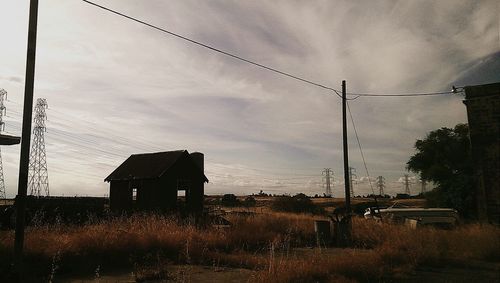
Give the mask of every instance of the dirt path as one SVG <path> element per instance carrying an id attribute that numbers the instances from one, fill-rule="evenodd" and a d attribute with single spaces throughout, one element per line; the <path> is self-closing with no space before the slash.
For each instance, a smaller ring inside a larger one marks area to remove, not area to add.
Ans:
<path id="1" fill-rule="evenodd" d="M 192 265 L 172 265 L 168 267 L 166 278 L 143 281 L 146 282 L 180 282 L 191 283 L 214 282 L 230 283 L 251 282 L 251 277 L 254 272 L 248 269 L 232 268 L 225 268 L 208 266 Z M 54 282 L 85 283 L 91 283 L 132 282 L 137 282 L 133 272 L 123 271 L 116 272 L 104 273 L 97 276 L 65 277 L 55 278 Z"/>
<path id="2" fill-rule="evenodd" d="M 471 261 L 466 264 L 462 264 L 459 266 L 449 266 L 440 268 L 426 267 L 417 268 L 414 273 L 401 278 L 396 278 L 389 281 L 391 282 L 414 283 L 419 283 L 423 282 L 430 283 L 440 283 L 444 282 L 457 283 L 465 283 L 474 282 L 478 283 L 483 282 L 500 283 L 500 263 L 495 263 L 480 261 Z"/>

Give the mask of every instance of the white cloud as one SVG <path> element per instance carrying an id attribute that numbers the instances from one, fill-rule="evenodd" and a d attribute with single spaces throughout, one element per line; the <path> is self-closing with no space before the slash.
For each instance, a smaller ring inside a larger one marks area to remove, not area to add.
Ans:
<path id="1" fill-rule="evenodd" d="M 101 180 L 129 154 L 147 151 L 182 149 L 204 152 L 207 159 L 208 193 L 235 192 L 247 193 L 267 189 L 277 192 L 322 193 L 321 169 L 331 166 L 336 176 L 335 192 L 342 193 L 341 119 L 339 99 L 330 93 L 231 59 L 187 43 L 77 1 L 48 0 L 40 3 L 38 51 L 35 94 L 48 100 L 47 160 L 52 194 L 107 194 L 107 186 Z M 421 92 L 445 89 L 463 73 L 463 68 L 500 49 L 498 38 L 498 6 L 496 1 L 369 1 L 353 2 L 321 1 L 316 3 L 281 1 L 147 1 L 115 0 L 100 2 L 120 11 L 237 54 L 315 81 L 340 88 L 340 81 L 346 78 L 349 91 L 384 92 Z M 411 154 L 414 141 L 433 129 L 466 121 L 465 109 L 459 96 L 403 99 L 377 99 L 361 98 L 350 103 L 371 176 L 384 175 L 389 183 L 397 180 L 404 172 L 405 163 Z M 14 115 L 7 120 L 6 130 L 19 133 L 24 73 L 27 21 L 27 2 L 4 0 L 0 2 L 0 11 L 7 11 L 0 19 L 0 34 L 5 38 L 0 55 L 0 86 L 9 92 L 8 112 Z M 9 196 L 15 195 L 19 147 L 5 147 L 2 151 Z M 355 139 L 350 135 L 350 160 L 361 176 L 363 167 Z M 394 184 L 389 190 L 398 191 L 401 184 Z M 364 182 L 359 189 L 369 192 Z"/>

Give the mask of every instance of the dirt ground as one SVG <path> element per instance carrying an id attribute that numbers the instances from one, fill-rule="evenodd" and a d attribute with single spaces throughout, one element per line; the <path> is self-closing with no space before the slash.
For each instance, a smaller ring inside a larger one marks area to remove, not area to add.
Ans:
<path id="1" fill-rule="evenodd" d="M 225 268 L 209 266 L 191 265 L 172 265 L 167 267 L 167 275 L 165 279 L 150 280 L 142 281 L 145 282 L 187 282 L 192 283 L 215 282 L 232 283 L 247 282 L 251 282 L 251 277 L 254 272 L 248 269 L 234 268 Z M 55 278 L 54 282 L 83 283 L 97 282 L 101 283 L 122 282 L 137 282 L 133 272 L 123 271 L 107 273 L 105 273 L 93 276 L 71 277 L 65 277 Z"/>
<path id="2" fill-rule="evenodd" d="M 392 279 L 391 282 L 414 283 L 426 282 L 431 283 L 437 283 L 448 282 L 452 283 L 487 282 L 496 283 L 500 282 L 500 263 L 495 263 L 480 261 L 474 261 L 463 265 L 457 266 L 454 265 L 441 268 L 423 267 L 417 268 L 412 274 L 406 275 L 404 277 Z"/>
<path id="3" fill-rule="evenodd" d="M 416 270 L 411 274 L 395 278 L 385 278 L 384 282 L 418 283 L 422 282 L 437 283 L 448 282 L 452 283 L 487 282 L 495 283 L 500 281 L 500 263 L 474 262 L 464 266 L 452 266 L 440 268 L 422 267 Z M 211 266 L 187 265 L 173 265 L 168 267 L 168 278 L 160 280 L 143 281 L 146 282 L 188 282 L 192 283 L 213 282 L 229 283 L 252 282 L 254 271 L 246 269 L 236 268 L 215 268 Z M 120 271 L 122 272 L 105 273 L 98 276 L 74 277 L 67 277 L 55 278 L 54 282 L 86 283 L 95 282 L 105 283 L 110 282 L 137 282 L 132 272 Z M 322 251 L 333 255 L 339 251 L 336 250 L 328 251 Z M 315 251 L 310 250 L 303 250 L 304 255 Z"/>

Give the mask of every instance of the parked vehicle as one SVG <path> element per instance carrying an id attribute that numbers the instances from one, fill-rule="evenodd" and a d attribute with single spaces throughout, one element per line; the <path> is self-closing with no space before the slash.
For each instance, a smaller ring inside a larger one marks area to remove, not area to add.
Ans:
<path id="1" fill-rule="evenodd" d="M 408 219 L 417 221 L 418 225 L 454 226 L 459 223 L 459 214 L 455 209 L 447 208 L 410 208 L 392 207 L 381 209 L 371 207 L 366 209 L 364 216 L 367 219 L 387 219 L 397 223 L 404 223 Z"/>

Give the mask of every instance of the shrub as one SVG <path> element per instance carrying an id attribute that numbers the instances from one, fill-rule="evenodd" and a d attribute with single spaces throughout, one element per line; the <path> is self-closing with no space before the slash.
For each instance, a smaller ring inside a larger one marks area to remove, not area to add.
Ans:
<path id="1" fill-rule="evenodd" d="M 254 197 L 250 196 L 247 196 L 243 202 L 243 205 L 247 207 L 252 207 L 256 205 L 256 201 Z"/>
<path id="2" fill-rule="evenodd" d="M 318 214 L 324 212 L 322 208 L 316 205 L 311 201 L 309 197 L 302 193 L 292 196 L 281 196 L 277 197 L 273 200 L 271 204 L 271 208 L 276 211 L 290 212 L 301 213 L 311 213 Z"/>
<path id="3" fill-rule="evenodd" d="M 224 206 L 236 206 L 240 205 L 240 202 L 234 194 L 226 194 L 222 197 L 221 204 Z"/>

